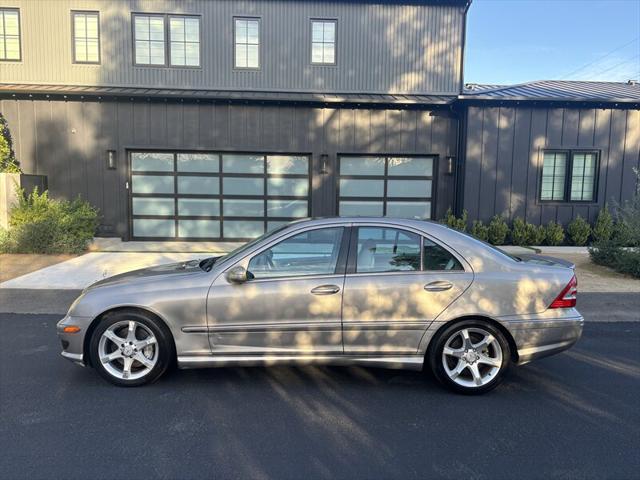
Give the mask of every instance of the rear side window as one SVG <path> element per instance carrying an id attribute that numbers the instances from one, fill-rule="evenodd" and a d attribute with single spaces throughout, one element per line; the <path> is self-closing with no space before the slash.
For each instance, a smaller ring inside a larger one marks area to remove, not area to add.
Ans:
<path id="1" fill-rule="evenodd" d="M 456 271 L 463 270 L 463 268 L 459 261 L 449 252 L 444 248 L 425 238 L 423 240 L 423 270 L 428 271 L 433 271 L 452 270 Z"/>
<path id="2" fill-rule="evenodd" d="M 356 268 L 356 272 L 363 273 L 402 271 L 420 271 L 420 238 L 417 234 L 392 228 L 368 227 L 358 227 Z"/>

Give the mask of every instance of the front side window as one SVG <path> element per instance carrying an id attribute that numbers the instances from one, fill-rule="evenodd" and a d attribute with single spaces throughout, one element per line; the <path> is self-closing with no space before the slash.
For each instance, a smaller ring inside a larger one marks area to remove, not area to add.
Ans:
<path id="1" fill-rule="evenodd" d="M 135 63 L 139 65 L 165 65 L 165 35 L 164 16 L 160 15 L 134 15 L 134 35 Z"/>
<path id="2" fill-rule="evenodd" d="M 260 68 L 260 23 L 258 19 L 236 18 L 234 28 L 235 41 L 234 63 L 235 68 L 256 69 Z"/>
<path id="3" fill-rule="evenodd" d="M 420 238 L 417 234 L 392 228 L 370 227 L 358 227 L 357 242 L 356 273 L 367 273 L 401 271 L 420 271 Z"/>
<path id="4" fill-rule="evenodd" d="M 335 274 L 343 232 L 343 227 L 335 227 L 312 230 L 292 236 L 253 257 L 249 263 L 248 270 L 252 277 L 257 279 L 266 278 L 276 278 L 293 276 L 326 275 Z"/>
<path id="5" fill-rule="evenodd" d="M 21 58 L 21 44 L 20 33 L 19 10 L 15 9 L 0 8 L 0 61 L 19 61 Z"/>
<path id="6" fill-rule="evenodd" d="M 200 66 L 200 21 L 199 17 L 183 16 L 169 16 L 170 46 L 170 57 L 172 66 L 183 66 L 196 67 Z"/>
<path id="7" fill-rule="evenodd" d="M 100 63 L 99 27 L 99 16 L 98 12 L 73 12 L 73 51 L 75 63 Z"/>
<path id="8" fill-rule="evenodd" d="M 595 192 L 597 181 L 598 156 L 596 152 L 570 151 L 548 151 L 544 153 L 540 193 L 540 200 L 562 202 L 568 201 L 585 202 L 595 201 Z"/>
<path id="9" fill-rule="evenodd" d="M 312 37 L 311 60 L 312 64 L 327 64 L 332 65 L 336 63 L 336 28 L 337 22 L 334 20 L 312 20 Z"/>

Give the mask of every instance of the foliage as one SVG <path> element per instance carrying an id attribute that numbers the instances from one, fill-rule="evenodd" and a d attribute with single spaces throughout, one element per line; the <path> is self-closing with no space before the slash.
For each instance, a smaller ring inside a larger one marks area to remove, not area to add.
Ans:
<path id="1" fill-rule="evenodd" d="M 458 231 L 465 232 L 467 228 L 468 214 L 466 210 L 463 210 L 463 214 L 459 218 L 455 216 L 449 207 L 445 215 L 444 223 L 449 227 Z"/>
<path id="2" fill-rule="evenodd" d="M 504 245 L 510 230 L 504 218 L 496 214 L 491 220 L 488 226 L 488 240 L 491 244 L 496 245 Z"/>
<path id="3" fill-rule="evenodd" d="M 606 204 L 599 212 L 595 223 L 593 227 L 592 235 L 595 242 L 605 242 L 609 241 L 612 237 L 614 224 L 613 223 L 613 218 Z"/>
<path id="4" fill-rule="evenodd" d="M 582 246 L 586 245 L 588 240 L 591 233 L 591 228 L 589 224 L 585 219 L 578 215 L 575 219 L 570 222 L 567 228 L 567 232 L 570 240 L 572 244 L 578 246 Z"/>
<path id="5" fill-rule="evenodd" d="M 477 238 L 484 241 L 488 241 L 489 235 L 489 227 L 481 221 L 477 220 L 473 222 L 473 226 L 471 232 L 472 235 Z"/>
<path id="6" fill-rule="evenodd" d="M 545 241 L 547 245 L 552 246 L 562 245 L 565 235 L 562 225 L 553 221 L 549 221 L 545 228 Z"/>
<path id="7" fill-rule="evenodd" d="M 13 150 L 11 134 L 7 122 L 1 113 L 0 115 L 0 173 L 20 173 L 20 167 Z"/>
<path id="8" fill-rule="evenodd" d="M 46 191 L 41 194 L 35 189 L 31 194 L 25 195 L 23 191 L 19 192 L 17 204 L 13 206 L 10 212 L 9 230 L 0 237 L 0 251 L 10 253 L 78 253 L 84 251 L 91 240 L 98 225 L 98 210 L 79 198 L 72 201 L 62 201 L 50 199 Z"/>
<path id="9" fill-rule="evenodd" d="M 513 220 L 512 235 L 512 244 L 521 246 L 538 245 L 543 243 L 545 236 L 544 228 L 524 221 L 520 216 Z"/>

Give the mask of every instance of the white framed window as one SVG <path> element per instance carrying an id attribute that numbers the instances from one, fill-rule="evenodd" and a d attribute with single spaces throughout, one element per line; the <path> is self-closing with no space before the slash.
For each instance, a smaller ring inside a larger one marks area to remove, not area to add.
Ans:
<path id="1" fill-rule="evenodd" d="M 169 15 L 170 66 L 175 66 L 200 67 L 200 17 L 194 16 L 185 16 Z"/>
<path id="2" fill-rule="evenodd" d="M 19 10 L 14 8 L 0 8 L 0 61 L 21 61 L 21 43 Z"/>
<path id="3" fill-rule="evenodd" d="M 73 40 L 73 59 L 74 63 L 100 63 L 100 45 L 99 12 L 73 11 L 72 16 Z"/>
<path id="4" fill-rule="evenodd" d="M 260 20 L 257 18 L 234 18 L 234 67 L 242 69 L 260 69 Z"/>
<path id="5" fill-rule="evenodd" d="M 311 64 L 336 65 L 336 39 L 337 21 L 333 20 L 323 20 L 317 19 L 311 21 Z"/>
<path id="6" fill-rule="evenodd" d="M 156 15 L 134 14 L 134 26 L 133 30 L 134 38 L 134 57 L 136 65 L 157 65 L 164 66 L 166 63 L 165 46 L 165 19 L 164 15 Z"/>

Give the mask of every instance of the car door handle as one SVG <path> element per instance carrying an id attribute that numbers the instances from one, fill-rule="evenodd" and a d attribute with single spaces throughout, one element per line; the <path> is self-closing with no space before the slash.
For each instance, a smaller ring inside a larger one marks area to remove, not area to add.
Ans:
<path id="1" fill-rule="evenodd" d="M 311 293 L 315 295 L 331 295 L 339 292 L 340 290 L 339 286 L 333 285 L 323 285 L 316 287 L 311 290 Z"/>
<path id="2" fill-rule="evenodd" d="M 451 289 L 453 286 L 453 284 L 447 281 L 435 281 L 425 285 L 424 288 L 426 291 L 433 292 L 445 291 Z"/>

